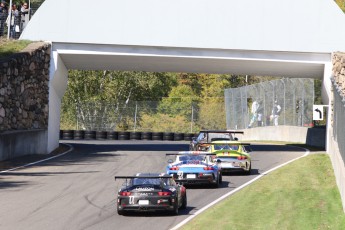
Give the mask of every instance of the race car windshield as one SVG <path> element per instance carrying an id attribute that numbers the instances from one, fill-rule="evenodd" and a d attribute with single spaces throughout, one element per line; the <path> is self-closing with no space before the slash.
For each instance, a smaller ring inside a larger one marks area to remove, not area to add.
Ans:
<path id="1" fill-rule="evenodd" d="M 193 155 L 187 155 L 185 156 L 180 156 L 179 159 L 181 161 L 193 161 L 195 160 L 199 161 L 203 161 L 204 157 L 203 156 Z"/>
<path id="2" fill-rule="evenodd" d="M 237 151 L 239 148 L 239 146 L 237 145 L 214 145 L 214 149 L 217 150 L 233 150 Z"/>
<path id="3" fill-rule="evenodd" d="M 165 186 L 167 183 L 167 179 L 165 178 L 160 179 L 162 178 L 134 178 L 132 181 L 132 185 L 161 185 L 162 182 Z"/>

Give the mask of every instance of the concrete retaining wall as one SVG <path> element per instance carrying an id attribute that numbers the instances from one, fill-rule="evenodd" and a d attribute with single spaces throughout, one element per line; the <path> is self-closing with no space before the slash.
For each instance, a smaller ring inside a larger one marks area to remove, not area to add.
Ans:
<path id="1" fill-rule="evenodd" d="M 25 49 L 4 59 L 0 59 L 0 160 L 3 160 L 29 154 L 43 154 L 47 153 L 47 138 L 46 131 L 48 127 L 48 117 L 49 109 L 48 100 L 49 90 L 48 86 L 49 80 L 49 74 L 51 47 L 50 43 L 38 42 L 29 44 Z M 45 147 L 44 152 L 42 147 Z"/>
<path id="2" fill-rule="evenodd" d="M 264 127 L 260 127 L 248 129 L 244 130 L 244 135 L 241 140 L 251 141 L 255 140 L 262 141 L 279 141 L 299 143 L 307 144 L 311 146 L 321 147 L 325 147 L 326 134 L 326 130 L 321 128 L 295 127 L 297 126 L 268 126 Z"/>
<path id="3" fill-rule="evenodd" d="M 18 131 L 11 131 L 0 133 L 0 161 L 26 155 L 35 154 L 45 154 L 46 152 L 47 144 L 46 139 L 47 141 L 47 130 L 31 130 L 29 131 L 22 130 Z"/>

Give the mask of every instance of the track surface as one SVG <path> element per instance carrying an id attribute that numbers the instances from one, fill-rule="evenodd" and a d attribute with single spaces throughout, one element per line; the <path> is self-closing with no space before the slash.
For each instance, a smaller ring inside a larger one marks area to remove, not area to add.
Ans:
<path id="1" fill-rule="evenodd" d="M 282 163 L 303 155 L 305 151 L 295 147 L 271 145 L 252 145 L 252 175 L 248 176 L 237 174 L 223 176 L 223 183 L 221 188 L 208 188 L 204 186 L 187 188 L 188 206 L 186 210 L 180 210 L 179 216 L 171 216 L 167 214 L 138 213 L 127 216 L 118 216 L 116 210 L 116 193 L 122 182 L 113 180 L 115 175 L 132 175 L 138 172 L 164 172 L 169 158 L 164 153 L 188 150 L 188 142 L 150 141 L 64 141 L 74 146 L 75 150 L 61 157 L 23 169 L 6 173 L 0 174 L 0 229 L 23 229 L 27 230 L 48 229 L 141 229 L 159 230 L 172 228 L 188 216 L 219 197 L 252 179 L 256 176 Z"/>

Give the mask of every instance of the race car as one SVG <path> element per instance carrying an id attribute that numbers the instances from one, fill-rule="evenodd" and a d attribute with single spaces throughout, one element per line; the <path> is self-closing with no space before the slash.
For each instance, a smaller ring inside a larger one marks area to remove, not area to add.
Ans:
<path id="1" fill-rule="evenodd" d="M 195 151 L 184 151 L 177 153 L 167 153 L 166 156 L 172 155 L 176 155 L 175 161 L 171 159 L 168 160 L 168 164 L 166 168 L 166 172 L 174 178 L 177 183 L 184 184 L 208 184 L 213 185 L 218 188 L 222 182 L 222 177 L 220 169 L 216 161 L 212 163 L 210 156 L 215 155 L 207 152 Z"/>
<path id="2" fill-rule="evenodd" d="M 221 173 L 236 171 L 242 171 L 246 174 L 251 174 L 251 157 L 250 152 L 249 143 L 244 143 L 236 141 L 214 141 L 210 143 L 210 147 L 209 149 L 211 153 L 215 154 L 215 157 L 213 157 L 213 162 L 217 162 L 221 169 Z"/>
<path id="3" fill-rule="evenodd" d="M 243 131 L 239 131 L 219 130 L 202 130 L 204 131 L 200 131 L 197 137 L 193 137 L 190 143 L 189 148 L 190 151 L 208 151 L 209 145 L 210 142 L 218 140 L 225 140 L 229 141 L 238 140 L 238 138 L 234 136 L 236 135 L 234 134 L 244 134 L 244 132 Z"/>
<path id="4" fill-rule="evenodd" d="M 134 176 L 115 176 L 115 180 L 120 179 L 125 179 L 125 183 L 123 184 L 121 189 L 119 189 L 117 197 L 117 211 L 119 215 L 124 215 L 130 211 L 168 211 L 177 216 L 180 208 L 185 209 L 187 206 L 187 199 L 186 188 L 182 185 L 177 184 L 174 180 L 171 175 L 155 173 L 139 173 Z"/>

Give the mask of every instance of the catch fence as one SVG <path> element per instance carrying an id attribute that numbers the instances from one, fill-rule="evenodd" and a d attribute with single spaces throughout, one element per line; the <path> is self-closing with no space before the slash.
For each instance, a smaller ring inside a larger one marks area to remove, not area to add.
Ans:
<path id="1" fill-rule="evenodd" d="M 225 89 L 226 125 L 227 129 L 241 129 L 259 126 L 279 125 L 302 126 L 312 126 L 312 112 L 314 101 L 314 80 L 305 78 L 301 79 L 297 78 L 285 78 L 277 80 L 264 82 L 238 88 Z M 279 114 L 273 114 L 277 104 L 280 108 Z"/>

